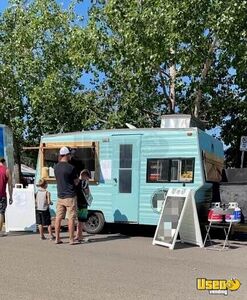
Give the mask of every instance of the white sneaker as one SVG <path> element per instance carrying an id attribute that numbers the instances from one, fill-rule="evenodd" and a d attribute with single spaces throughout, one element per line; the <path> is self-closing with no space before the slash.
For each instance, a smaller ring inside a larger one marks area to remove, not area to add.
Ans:
<path id="1" fill-rule="evenodd" d="M 6 237 L 7 235 L 7 233 L 2 231 L 0 233 L 0 237 Z"/>

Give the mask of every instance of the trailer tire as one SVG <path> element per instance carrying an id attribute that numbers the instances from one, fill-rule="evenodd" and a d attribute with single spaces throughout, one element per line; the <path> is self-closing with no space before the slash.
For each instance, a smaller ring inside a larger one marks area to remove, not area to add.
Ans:
<path id="1" fill-rule="evenodd" d="M 89 212 L 88 219 L 86 223 L 85 221 L 85 231 L 88 233 L 95 234 L 100 233 L 103 229 L 105 222 L 105 220 L 103 215 L 101 212 L 97 212 L 91 211 L 93 212 Z"/>

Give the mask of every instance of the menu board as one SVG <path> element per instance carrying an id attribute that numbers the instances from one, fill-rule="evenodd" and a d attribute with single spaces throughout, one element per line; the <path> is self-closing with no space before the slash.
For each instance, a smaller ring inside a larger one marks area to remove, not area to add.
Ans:
<path id="1" fill-rule="evenodd" d="M 169 189 L 164 202 L 162 208 L 159 220 L 154 237 L 153 242 L 153 246 L 154 244 L 165 246 L 174 249 L 178 234 L 179 232 L 180 236 L 181 242 L 186 242 L 197 245 L 202 247 L 203 246 L 197 211 L 195 203 L 194 194 L 193 190 L 184 188 L 173 188 Z"/>
<path id="2" fill-rule="evenodd" d="M 169 244 L 173 244 L 173 242 L 181 213 L 184 206 L 184 203 L 186 198 L 184 197 L 178 197 L 168 196 L 165 201 L 165 205 L 163 207 L 160 220 L 155 239 L 158 241 L 163 242 Z"/>

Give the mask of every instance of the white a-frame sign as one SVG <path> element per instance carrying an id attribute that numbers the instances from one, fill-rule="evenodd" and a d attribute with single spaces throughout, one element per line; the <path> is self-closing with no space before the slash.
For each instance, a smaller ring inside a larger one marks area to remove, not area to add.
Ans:
<path id="1" fill-rule="evenodd" d="M 160 245 L 168 247 L 173 250 L 179 233 L 181 242 L 193 244 L 203 247 L 203 243 L 201 233 L 195 201 L 194 195 L 194 191 L 192 189 L 182 188 L 173 188 L 169 189 L 162 206 L 162 208 L 159 220 L 153 240 L 153 245 Z"/>

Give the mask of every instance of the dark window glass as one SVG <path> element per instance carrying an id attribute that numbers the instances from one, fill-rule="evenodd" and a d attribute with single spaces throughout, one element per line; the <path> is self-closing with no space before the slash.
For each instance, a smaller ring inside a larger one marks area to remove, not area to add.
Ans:
<path id="1" fill-rule="evenodd" d="M 43 151 L 44 157 L 44 166 L 47 167 L 54 167 L 56 163 L 57 165 L 58 159 L 58 157 L 59 149 L 46 149 Z"/>
<path id="2" fill-rule="evenodd" d="M 132 145 L 120 145 L 120 168 L 132 168 Z"/>
<path id="3" fill-rule="evenodd" d="M 121 170 L 120 168 L 119 173 L 119 193 L 131 193 L 132 188 L 132 170 Z"/>
<path id="4" fill-rule="evenodd" d="M 162 160 L 156 159 L 152 160 L 148 160 L 148 181 L 168 181 L 169 177 L 169 160 L 161 159 Z"/>
<path id="5" fill-rule="evenodd" d="M 186 159 L 179 158 L 177 159 L 147 159 L 147 182 L 175 182 L 173 181 L 182 182 L 193 182 L 194 174 L 194 158 L 190 158 Z"/>
<path id="6" fill-rule="evenodd" d="M 168 181 L 169 179 L 169 160 L 162 160 L 161 176 L 161 180 Z"/>
<path id="7" fill-rule="evenodd" d="M 190 159 L 184 159 L 182 160 L 181 169 L 181 181 L 193 181 L 194 162 L 194 160 Z"/>
<path id="8" fill-rule="evenodd" d="M 178 181 L 179 179 L 179 162 L 181 161 L 177 160 L 172 160 L 171 163 L 171 181 Z"/>
<path id="9" fill-rule="evenodd" d="M 72 164 L 75 163 L 75 167 L 77 167 L 78 164 L 78 171 L 80 168 L 85 169 L 85 168 L 91 171 L 95 171 L 95 163 L 96 153 L 94 148 L 88 148 L 84 147 L 86 148 L 78 148 L 72 149 L 72 154 L 71 161 L 72 159 Z"/>

